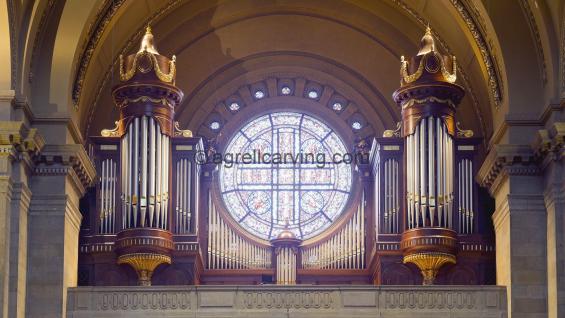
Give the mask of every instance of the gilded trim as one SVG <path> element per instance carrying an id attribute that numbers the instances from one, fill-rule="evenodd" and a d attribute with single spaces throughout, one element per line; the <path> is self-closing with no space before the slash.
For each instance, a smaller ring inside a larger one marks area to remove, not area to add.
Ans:
<path id="1" fill-rule="evenodd" d="M 174 124 L 174 136 L 176 136 L 188 138 L 193 137 L 193 134 L 191 130 L 181 130 L 178 121 L 175 121 Z"/>
<path id="2" fill-rule="evenodd" d="M 126 71 L 124 67 L 123 55 L 120 54 L 119 59 L 120 81 L 127 81 L 131 79 L 135 74 L 138 69 L 143 73 L 147 73 L 153 68 L 157 77 L 162 81 L 168 83 L 172 83 L 175 77 L 176 71 L 176 56 L 173 55 L 172 60 L 169 61 L 169 66 L 170 70 L 168 74 L 163 72 L 160 68 L 157 60 L 154 54 L 151 54 L 145 50 L 140 52 L 136 53 L 132 65 L 130 69 Z M 138 65 L 138 59 L 143 58 L 144 57 L 150 58 L 151 66 L 146 69 L 141 69 Z"/>
<path id="3" fill-rule="evenodd" d="M 115 127 L 112 129 L 102 129 L 101 132 L 101 136 L 104 137 L 115 137 L 119 136 L 119 121 L 115 121 Z"/>

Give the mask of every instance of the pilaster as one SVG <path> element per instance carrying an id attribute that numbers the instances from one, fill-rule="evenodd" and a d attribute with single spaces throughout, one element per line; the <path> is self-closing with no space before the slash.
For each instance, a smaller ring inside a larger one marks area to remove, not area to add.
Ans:
<path id="1" fill-rule="evenodd" d="M 26 317 L 65 317 L 66 301 L 67 297 L 66 292 L 68 287 L 76 286 L 77 282 L 78 252 L 78 240 L 81 218 L 79 207 L 79 199 L 84 194 L 85 190 L 92 182 L 95 175 L 95 170 L 82 145 L 46 145 L 40 155 L 36 157 L 34 173 L 31 184 L 31 189 L 33 193 L 30 206 L 29 221 L 28 267 L 27 272 L 28 281 Z"/>
<path id="2" fill-rule="evenodd" d="M 565 159 L 565 148 L 563 147 L 565 138 L 565 122 L 559 122 L 554 124 L 548 129 L 540 130 L 537 135 L 537 138 L 533 145 L 535 152 L 543 170 L 544 180 L 544 197 L 547 210 L 547 245 L 548 317 L 553 318 L 561 317 L 565 316 Z"/>
<path id="3" fill-rule="evenodd" d="M 27 184 L 31 161 L 31 157 L 43 146 L 43 141 L 35 129 L 31 129 L 22 121 L 0 121 L 0 253 L 0 305 L 2 317 L 24 317 L 25 299 L 25 272 L 22 276 L 22 268 L 25 268 L 26 259 L 27 217 L 27 210 L 30 194 Z"/>
<path id="4" fill-rule="evenodd" d="M 493 216 L 496 238 L 497 284 L 507 286 L 507 293 L 509 310 L 508 317 L 547 317 L 547 249 L 546 236 L 547 230 L 545 205 L 543 191 L 543 180 L 532 149 L 529 145 L 497 145 L 492 148 L 479 172 L 478 178 L 481 185 L 487 187 L 496 201 L 496 210 Z"/>

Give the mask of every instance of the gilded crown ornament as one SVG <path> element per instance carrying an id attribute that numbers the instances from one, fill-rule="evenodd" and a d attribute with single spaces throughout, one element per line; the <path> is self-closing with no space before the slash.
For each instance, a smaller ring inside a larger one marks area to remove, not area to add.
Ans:
<path id="1" fill-rule="evenodd" d="M 119 61 L 120 82 L 113 90 L 114 102 L 120 110 L 121 117 L 118 129 L 113 135 L 122 136 L 130 121 L 137 116 L 145 115 L 150 116 L 159 122 L 161 130 L 170 137 L 174 136 L 175 130 L 173 120 L 175 107 L 180 104 L 183 97 L 182 91 L 175 86 L 176 71 L 176 58 L 174 54 L 170 59 L 160 54 L 156 48 L 155 39 L 151 27 L 147 26 L 139 47 L 138 51 L 125 57 L 120 54 Z"/>
<path id="2" fill-rule="evenodd" d="M 443 119 L 451 136 L 455 136 L 454 116 L 456 107 L 464 96 L 464 89 L 456 84 L 457 74 L 456 57 L 443 54 L 436 49 L 435 40 L 429 25 L 421 39 L 419 51 L 416 55 L 410 58 L 401 57 L 400 78 L 400 88 L 392 94 L 394 99 L 401 107 L 403 120 L 402 131 L 403 136 L 411 135 L 421 119 L 429 115 L 435 116 Z"/>

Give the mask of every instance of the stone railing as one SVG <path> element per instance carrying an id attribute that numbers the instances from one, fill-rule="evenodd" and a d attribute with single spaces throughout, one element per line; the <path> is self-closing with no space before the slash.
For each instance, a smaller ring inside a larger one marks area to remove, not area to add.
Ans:
<path id="1" fill-rule="evenodd" d="M 506 288 L 497 286 L 284 286 L 267 285 L 269 286 L 191 286 L 115 287 L 86 287 L 70 288 L 68 291 L 67 318 L 108 317 L 189 317 L 322 317 L 326 318 L 359 316 L 378 317 L 507 317 Z"/>

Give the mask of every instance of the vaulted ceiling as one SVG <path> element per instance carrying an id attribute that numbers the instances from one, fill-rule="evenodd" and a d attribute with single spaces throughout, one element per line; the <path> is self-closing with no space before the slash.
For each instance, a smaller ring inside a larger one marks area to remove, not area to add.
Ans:
<path id="1" fill-rule="evenodd" d="M 505 129 L 509 116 L 534 123 L 547 108 L 559 103 L 562 82 L 559 61 L 559 40 L 563 27 L 557 21 L 563 20 L 563 2 L 549 1 L 391 0 L 374 1 L 280 0 L 191 0 L 145 0 L 99 0 L 95 1 L 14 1 L 9 8 L 11 29 L 22 31 L 12 35 L 12 86 L 20 96 L 25 96 L 31 112 L 38 118 L 70 118 L 79 140 L 112 126 L 118 115 L 111 98 L 111 90 L 118 80 L 118 56 L 136 51 L 146 25 L 151 24 L 160 54 L 177 57 L 177 85 L 185 92 L 185 98 L 177 112 L 177 120 L 184 126 L 207 138 L 214 134 L 206 127 L 212 117 L 224 123 L 242 119 L 225 108 L 230 98 L 240 98 L 245 106 L 253 109 L 299 105 L 314 112 L 327 112 L 334 98 L 341 98 L 346 106 L 342 112 L 333 115 L 346 123 L 353 118 L 362 118 L 366 124 L 360 135 L 380 135 L 384 129 L 394 128 L 399 118 L 399 109 L 390 96 L 399 85 L 400 55 L 414 55 L 426 25 L 431 26 L 440 50 L 456 55 L 459 67 L 458 81 L 467 91 L 458 113 L 462 126 L 473 129 L 477 135 L 497 141 L 513 138 Z M 301 92 L 287 99 L 277 93 L 277 82 L 286 81 L 305 90 L 310 84 L 319 88 L 323 98 L 309 104 Z M 258 85 L 270 89 L 269 98 L 258 103 L 248 96 Z"/>

